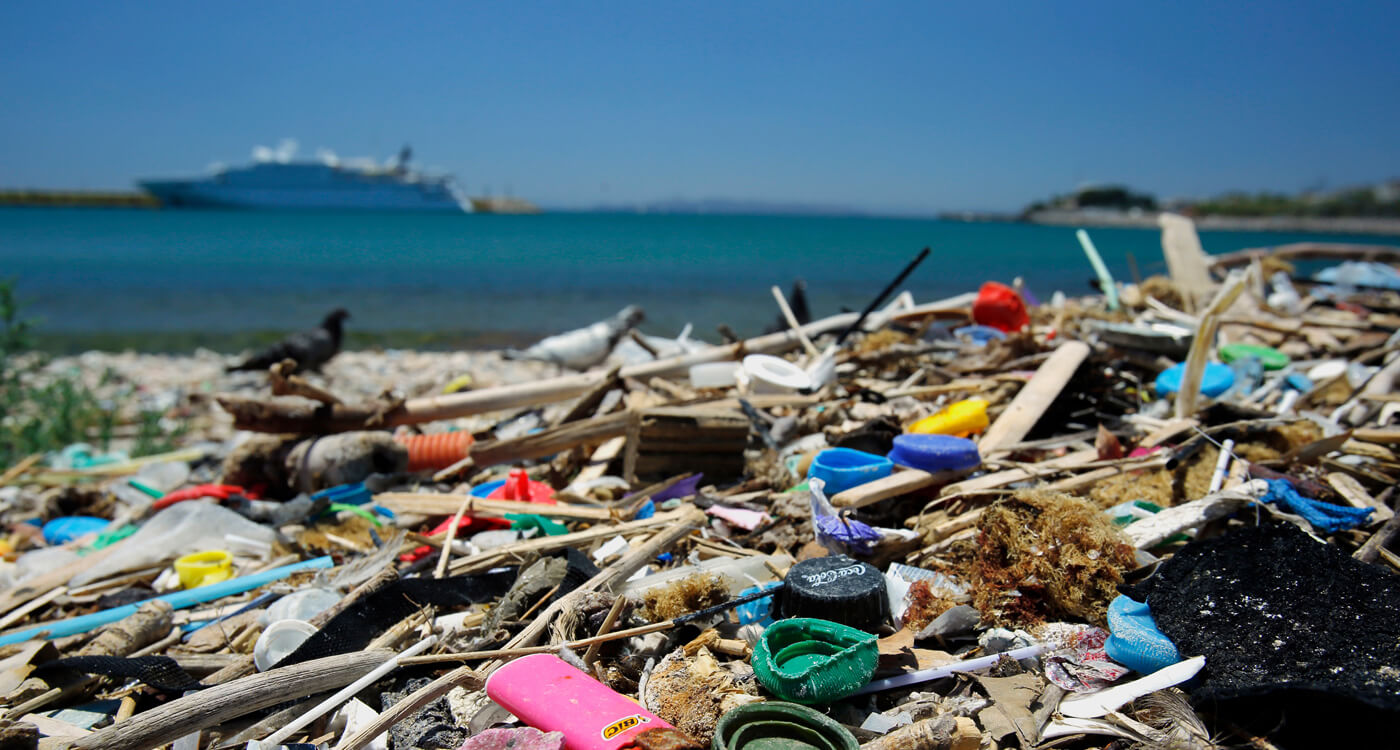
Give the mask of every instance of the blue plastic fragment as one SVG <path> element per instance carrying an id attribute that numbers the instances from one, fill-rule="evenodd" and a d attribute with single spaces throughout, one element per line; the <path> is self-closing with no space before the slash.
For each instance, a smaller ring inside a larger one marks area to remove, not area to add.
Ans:
<path id="1" fill-rule="evenodd" d="M 772 624 L 773 620 L 771 614 L 772 597 L 765 597 L 738 606 L 735 610 L 740 625 L 756 623 L 765 626 Z M 783 585 L 781 581 L 774 581 L 760 585 L 748 587 L 739 593 L 740 597 Z"/>
<path id="2" fill-rule="evenodd" d="M 110 522 L 106 519 L 84 516 L 67 516 L 50 520 L 42 526 L 42 532 L 45 542 L 51 545 L 63 544 L 91 533 L 101 532 Z"/>
<path id="3" fill-rule="evenodd" d="M 969 439 L 939 434 L 904 434 L 895 437 L 893 447 L 887 456 L 893 463 L 933 473 L 944 471 L 962 471 L 975 468 L 981 464 L 981 458 L 975 443 Z"/>
<path id="4" fill-rule="evenodd" d="M 893 468 L 892 462 L 885 457 L 848 448 L 829 448 L 818 453 L 810 465 L 807 475 L 808 479 L 819 478 L 826 482 L 824 492 L 829 497 L 856 486 L 880 479 L 890 474 Z"/>
<path id="5" fill-rule="evenodd" d="M 634 516 L 632 520 L 645 520 L 651 518 L 655 515 L 656 505 L 653 499 L 649 498 L 639 509 Z"/>
<path id="6" fill-rule="evenodd" d="M 1285 377 L 1284 383 L 1285 387 L 1305 393 L 1312 390 L 1313 384 L 1311 380 L 1305 375 L 1301 373 L 1291 373 Z"/>
<path id="7" fill-rule="evenodd" d="M 1119 594 L 1110 604 L 1107 616 L 1110 634 L 1105 644 L 1105 650 L 1109 658 L 1132 669 L 1140 674 L 1146 675 L 1181 661 L 1181 655 L 1172 641 L 1158 629 L 1147 604 Z"/>
<path id="8" fill-rule="evenodd" d="M 1234 383 L 1235 375 L 1229 366 L 1214 362 L 1205 364 L 1199 391 L 1206 396 L 1214 398 L 1226 392 Z M 1156 379 L 1155 388 L 1160 396 L 1168 396 L 1177 392 L 1180 388 L 1185 369 L 1185 363 L 1179 363 L 1162 372 Z"/>
<path id="9" fill-rule="evenodd" d="M 339 503 L 355 505 L 361 505 L 372 500 L 372 494 L 363 483 L 343 484 L 320 491 L 311 496 L 313 500 L 325 499 L 332 503 Z"/>
<path id="10" fill-rule="evenodd" d="M 960 338 L 967 337 L 975 344 L 983 346 L 994 340 L 1004 340 L 1007 336 L 1005 332 L 989 326 L 977 325 L 970 325 L 958 328 L 952 331 L 953 335 Z"/>
<path id="11" fill-rule="evenodd" d="M 1276 503 L 1285 511 L 1302 517 L 1314 527 L 1327 533 L 1332 533 L 1357 527 L 1367 522 L 1374 510 L 1370 508 L 1355 508 L 1335 505 L 1301 496 L 1288 480 L 1276 479 L 1267 479 L 1269 491 L 1259 500 L 1264 503 Z"/>
<path id="12" fill-rule="evenodd" d="M 506 480 L 504 478 L 484 483 L 473 487 L 469 490 L 469 494 L 474 497 L 487 498 L 493 492 L 505 484 Z"/>

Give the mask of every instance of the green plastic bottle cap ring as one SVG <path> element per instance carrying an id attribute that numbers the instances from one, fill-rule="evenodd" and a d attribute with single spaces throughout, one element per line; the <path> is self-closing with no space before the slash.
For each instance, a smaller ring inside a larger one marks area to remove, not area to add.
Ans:
<path id="1" fill-rule="evenodd" d="M 763 702 L 744 705 L 725 713 L 718 721 L 711 745 L 712 750 L 858 750 L 859 744 L 843 726 L 817 711 L 797 704 L 781 702 Z"/>
<path id="2" fill-rule="evenodd" d="M 785 700 L 805 704 L 824 703 L 850 695 L 868 683 L 876 666 L 878 655 L 875 635 L 842 624 L 814 618 L 793 618 L 780 621 L 767 628 L 756 646 L 752 660 L 757 679 L 771 693 Z"/>
<path id="3" fill-rule="evenodd" d="M 1258 359 L 1265 370 L 1279 370 L 1287 366 L 1291 360 L 1287 355 L 1271 347 L 1266 346 L 1237 343 L 1227 345 L 1220 348 L 1219 355 L 1224 362 L 1230 363 L 1236 360 L 1251 357 Z"/>

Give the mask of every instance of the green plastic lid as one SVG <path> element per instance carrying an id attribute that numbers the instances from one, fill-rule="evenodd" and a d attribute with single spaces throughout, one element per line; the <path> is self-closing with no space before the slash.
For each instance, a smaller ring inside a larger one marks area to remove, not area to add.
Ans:
<path id="1" fill-rule="evenodd" d="M 764 702 L 744 705 L 727 712 L 718 720 L 711 745 L 712 750 L 858 750 L 859 745 L 851 733 L 838 723 L 817 711 L 797 704 L 781 702 Z"/>
<path id="2" fill-rule="evenodd" d="M 1230 363 L 1236 360 L 1251 357 L 1258 359 L 1266 370 L 1279 370 L 1287 366 L 1291 361 L 1289 357 L 1276 349 L 1266 346 L 1238 343 L 1226 345 L 1220 348 L 1219 353 L 1220 358 L 1226 363 Z"/>
<path id="3" fill-rule="evenodd" d="M 814 618 L 792 618 L 779 621 L 767 628 L 755 648 L 752 663 L 757 679 L 768 691 L 785 700 L 803 704 L 825 703 L 849 695 L 868 683 L 876 666 L 878 655 L 875 635 L 842 624 Z"/>

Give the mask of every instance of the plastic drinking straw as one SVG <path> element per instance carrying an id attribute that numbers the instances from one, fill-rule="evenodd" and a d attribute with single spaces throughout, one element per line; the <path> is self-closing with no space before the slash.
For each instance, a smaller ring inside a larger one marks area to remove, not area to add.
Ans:
<path id="1" fill-rule="evenodd" d="M 227 596 L 247 592 L 304 570 L 332 568 L 334 564 L 331 557 L 324 556 L 250 575 L 231 579 L 218 583 L 157 597 L 139 602 L 51 623 L 48 623 L 0 637 L 0 646 L 22 642 L 46 633 L 44 639 L 52 639 L 84 633 L 134 614 L 141 605 L 149 601 L 165 601 L 177 610 L 212 601 Z"/>
<path id="2" fill-rule="evenodd" d="M 1115 311 L 1120 307 L 1116 288 L 1114 281 L 1096 248 L 1085 230 L 1078 229 L 1076 235 L 1102 285 L 1108 308 Z"/>
<path id="3" fill-rule="evenodd" d="M 321 702 L 289 724 L 260 741 L 249 741 L 247 748 L 276 748 L 285 740 L 327 712 L 345 702 L 361 690 L 377 681 L 397 667 L 400 660 L 420 653 L 438 642 L 436 636 L 430 636 L 411 647 L 391 657 L 373 670 Z"/>
<path id="4" fill-rule="evenodd" d="M 974 671 L 992 667 L 1003 657 L 1009 657 L 1016 660 L 1037 656 L 1047 649 L 1042 643 L 997 654 L 962 661 L 870 682 L 853 695 L 859 695 L 886 690 L 911 684 L 915 684 L 950 676 L 956 673 Z"/>

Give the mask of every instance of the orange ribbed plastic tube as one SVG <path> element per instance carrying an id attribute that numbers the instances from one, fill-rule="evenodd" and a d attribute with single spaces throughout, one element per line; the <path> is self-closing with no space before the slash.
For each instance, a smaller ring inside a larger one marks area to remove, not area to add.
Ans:
<path id="1" fill-rule="evenodd" d="M 409 471 L 442 470 L 467 457 L 474 442 L 472 434 L 466 430 L 440 433 L 417 435 L 402 435 L 395 437 L 396 441 L 404 445 L 409 451 Z"/>

